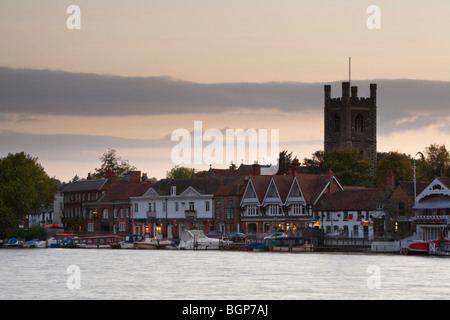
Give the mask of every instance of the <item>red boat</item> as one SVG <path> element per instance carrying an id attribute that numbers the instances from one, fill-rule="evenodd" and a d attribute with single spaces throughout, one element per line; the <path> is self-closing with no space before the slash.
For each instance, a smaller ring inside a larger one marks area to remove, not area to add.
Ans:
<path id="1" fill-rule="evenodd" d="M 406 254 L 411 255 L 427 255 L 431 253 L 434 253 L 437 248 L 439 247 L 441 240 L 432 240 L 434 241 L 426 242 L 422 241 L 411 243 L 408 247 L 406 251 Z M 446 244 L 450 243 L 449 239 L 442 242 Z"/>

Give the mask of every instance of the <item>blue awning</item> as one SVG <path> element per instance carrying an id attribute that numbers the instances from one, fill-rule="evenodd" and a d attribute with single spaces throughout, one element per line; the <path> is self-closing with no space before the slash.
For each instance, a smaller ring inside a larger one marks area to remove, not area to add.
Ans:
<path id="1" fill-rule="evenodd" d="M 450 208 L 450 197 L 445 196 L 443 197 L 432 197 L 426 198 L 422 200 L 412 208 L 415 209 L 445 209 Z"/>

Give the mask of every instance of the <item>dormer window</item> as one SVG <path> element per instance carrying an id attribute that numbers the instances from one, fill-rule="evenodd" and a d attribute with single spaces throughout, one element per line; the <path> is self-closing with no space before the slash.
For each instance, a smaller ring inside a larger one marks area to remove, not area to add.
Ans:
<path id="1" fill-rule="evenodd" d="M 171 186 L 171 196 L 176 196 L 176 186 Z"/>

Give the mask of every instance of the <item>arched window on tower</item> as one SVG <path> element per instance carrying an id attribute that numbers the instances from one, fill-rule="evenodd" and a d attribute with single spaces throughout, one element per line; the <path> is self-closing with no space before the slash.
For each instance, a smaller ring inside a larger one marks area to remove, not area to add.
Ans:
<path id="1" fill-rule="evenodd" d="M 339 133 L 340 131 L 340 118 L 338 114 L 335 114 L 333 118 L 333 128 L 335 133 Z"/>
<path id="2" fill-rule="evenodd" d="M 358 114 L 355 118 L 355 132 L 358 133 L 363 133 L 364 131 L 364 119 L 362 115 L 360 114 Z"/>

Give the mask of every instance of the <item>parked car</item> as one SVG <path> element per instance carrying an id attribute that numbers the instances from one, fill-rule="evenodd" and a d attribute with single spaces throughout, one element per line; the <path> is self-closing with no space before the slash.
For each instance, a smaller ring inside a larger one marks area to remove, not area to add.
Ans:
<path id="1" fill-rule="evenodd" d="M 231 233 L 229 234 L 222 239 L 226 240 L 229 240 L 233 242 L 245 242 L 246 238 L 246 235 L 243 233 Z"/>
<path id="2" fill-rule="evenodd" d="M 288 235 L 286 233 L 282 232 L 277 232 L 273 233 L 265 237 L 264 236 L 264 240 L 268 240 L 275 239 L 281 237 L 287 237 Z"/>

